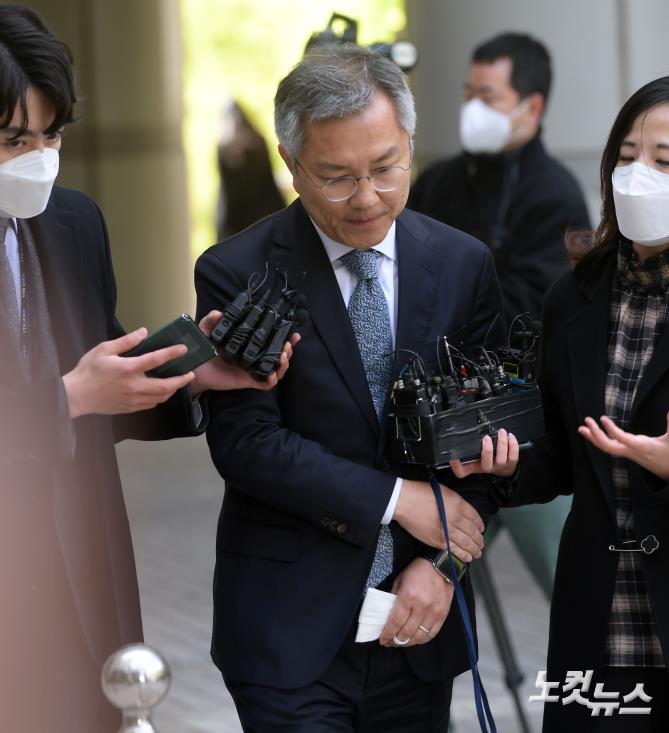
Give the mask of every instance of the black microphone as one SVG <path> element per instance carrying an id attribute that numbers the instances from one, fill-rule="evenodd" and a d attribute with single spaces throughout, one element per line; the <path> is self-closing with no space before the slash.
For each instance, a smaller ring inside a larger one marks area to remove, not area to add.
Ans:
<path id="1" fill-rule="evenodd" d="M 264 315 L 257 328 L 254 329 L 240 357 L 239 362 L 242 367 L 246 368 L 250 368 L 261 352 L 275 325 L 279 319 L 278 309 L 282 301 L 278 301 L 274 306 L 269 306 L 266 310 Z"/>
<path id="2" fill-rule="evenodd" d="M 225 345 L 222 355 L 230 361 L 235 360 L 241 348 L 247 341 L 253 330 L 263 315 L 270 292 L 268 288 L 258 302 L 249 308 L 242 322 L 237 326 Z"/>
<path id="3" fill-rule="evenodd" d="M 251 295 L 249 291 L 245 290 L 237 295 L 237 296 L 231 303 L 227 305 L 223 311 L 223 316 L 211 332 L 210 339 L 215 345 L 219 345 L 227 336 L 230 331 L 239 321 L 243 315 L 251 300 Z"/>
<path id="4" fill-rule="evenodd" d="M 254 365 L 253 370 L 254 375 L 262 381 L 266 381 L 269 375 L 278 369 L 280 362 L 280 358 L 284 344 L 288 338 L 294 324 L 291 320 L 282 319 L 273 334 L 269 343 L 266 348 L 262 358 Z"/>

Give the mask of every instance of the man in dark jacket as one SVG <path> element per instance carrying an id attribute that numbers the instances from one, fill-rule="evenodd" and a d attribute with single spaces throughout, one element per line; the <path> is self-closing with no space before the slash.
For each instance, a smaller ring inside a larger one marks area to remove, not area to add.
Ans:
<path id="1" fill-rule="evenodd" d="M 524 34 L 504 33 L 485 42 L 472 53 L 460 120 L 460 134 L 463 152 L 453 158 L 435 163 L 421 174 L 412 187 L 407 206 L 471 234 L 491 247 L 502 291 L 507 325 L 519 314 L 528 313 L 531 320 L 539 319 L 544 292 L 569 266 L 564 243 L 566 229 L 589 229 L 590 223 L 583 195 L 574 177 L 545 150 L 541 138 L 541 124 L 550 90 L 552 73 L 549 54 L 542 43 Z M 541 588 L 550 597 L 559 536 L 570 502 L 562 497 L 548 507 L 529 507 L 500 514 Z"/>
<path id="2" fill-rule="evenodd" d="M 566 228 L 589 228 L 590 224 L 582 192 L 573 176 L 545 151 L 541 138 L 541 124 L 551 84 L 550 58 L 543 44 L 525 35 L 506 33 L 488 41 L 474 50 L 465 87 L 466 101 L 461 110 L 460 133 L 464 151 L 456 157 L 436 163 L 424 171 L 412 186 L 408 206 L 477 237 L 492 249 L 504 299 L 507 324 L 519 313 L 529 312 L 533 319 L 539 319 L 543 294 L 554 280 L 569 267 L 563 242 Z"/>

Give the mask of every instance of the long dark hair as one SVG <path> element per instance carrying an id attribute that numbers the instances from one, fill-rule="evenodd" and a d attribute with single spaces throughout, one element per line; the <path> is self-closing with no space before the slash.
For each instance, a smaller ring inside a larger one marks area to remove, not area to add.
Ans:
<path id="1" fill-rule="evenodd" d="M 608 252 L 616 247 L 620 237 L 620 232 L 616 216 L 612 188 L 612 173 L 618 162 L 621 144 L 639 115 L 660 104 L 669 103 L 669 76 L 664 76 L 648 83 L 635 92 L 622 107 L 613 124 L 603 154 L 600 169 L 600 178 L 602 201 L 602 217 L 594 236 L 594 245 L 590 252 L 578 262 L 577 270 L 600 261 Z M 568 249 L 572 249 L 568 240 Z"/>
<path id="2" fill-rule="evenodd" d="M 28 8 L 8 5 L 0 5 L 0 128 L 8 126 L 18 104 L 21 114 L 21 126 L 24 130 L 28 125 L 26 103 L 28 89 L 31 85 L 43 92 L 54 106 L 54 119 L 46 133 L 53 133 L 66 124 L 74 121 L 73 108 L 76 101 L 71 53 L 68 47 L 54 36 L 38 15 Z"/>

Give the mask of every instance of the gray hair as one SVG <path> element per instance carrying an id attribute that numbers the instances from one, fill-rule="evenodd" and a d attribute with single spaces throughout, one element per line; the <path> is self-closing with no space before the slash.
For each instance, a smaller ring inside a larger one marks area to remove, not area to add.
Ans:
<path id="1" fill-rule="evenodd" d="M 364 111 L 371 103 L 374 93 L 379 90 L 387 94 L 394 106 L 399 126 L 408 133 L 412 150 L 416 121 L 416 116 L 413 97 L 404 75 L 394 62 L 378 53 L 352 44 L 338 45 L 318 46 L 308 53 L 279 84 L 275 98 L 275 128 L 278 139 L 292 158 L 296 158 L 303 149 L 305 138 L 304 125 L 317 121 L 349 116 Z"/>

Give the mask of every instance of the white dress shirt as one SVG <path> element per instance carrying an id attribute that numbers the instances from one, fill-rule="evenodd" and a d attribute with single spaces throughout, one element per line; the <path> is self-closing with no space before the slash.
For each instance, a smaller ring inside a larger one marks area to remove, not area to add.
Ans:
<path id="1" fill-rule="evenodd" d="M 7 227 L 4 245 L 13 277 L 16 295 L 17 305 L 17 312 L 21 313 L 21 293 L 20 270 L 19 245 L 17 235 L 17 224 L 15 218 L 10 218 L 9 223 Z"/>
<path id="2" fill-rule="evenodd" d="M 379 252 L 383 255 L 378 261 L 378 279 L 385 296 L 389 309 L 392 343 L 395 348 L 397 323 L 398 285 L 398 271 L 396 245 L 396 226 L 394 221 L 383 241 L 371 248 Z M 344 302 L 347 307 L 352 293 L 357 283 L 357 279 L 341 260 L 343 256 L 354 249 L 336 241 L 327 236 L 312 220 L 332 265 Z M 400 493 L 402 485 L 402 479 L 397 477 L 393 493 L 380 523 L 389 524 L 392 519 Z"/>

